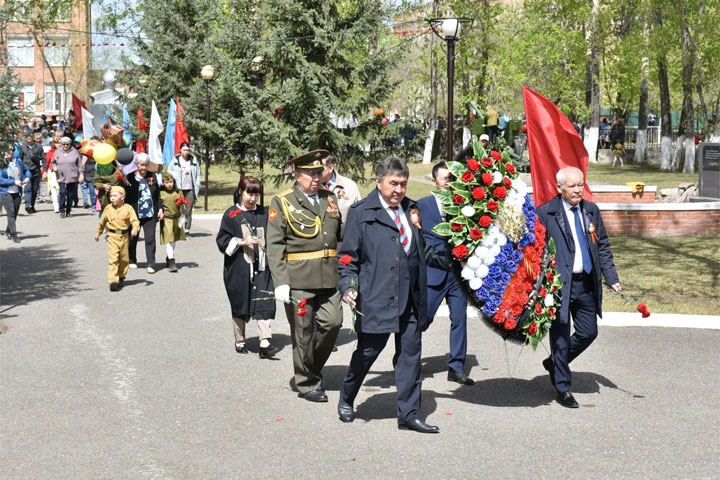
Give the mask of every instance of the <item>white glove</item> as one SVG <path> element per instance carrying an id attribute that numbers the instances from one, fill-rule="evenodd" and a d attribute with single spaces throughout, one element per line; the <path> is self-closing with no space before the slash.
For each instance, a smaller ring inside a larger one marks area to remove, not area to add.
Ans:
<path id="1" fill-rule="evenodd" d="M 276 300 L 280 301 L 287 304 L 291 303 L 290 294 L 290 285 L 280 285 L 275 288 L 274 293 Z"/>

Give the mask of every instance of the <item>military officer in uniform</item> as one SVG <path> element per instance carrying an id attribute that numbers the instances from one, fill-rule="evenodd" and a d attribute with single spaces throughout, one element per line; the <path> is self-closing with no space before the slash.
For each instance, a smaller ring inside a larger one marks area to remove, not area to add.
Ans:
<path id="1" fill-rule="evenodd" d="M 275 287 L 275 298 L 285 303 L 286 314 L 290 324 L 296 387 L 300 397 L 313 402 L 328 402 L 323 383 L 322 370 L 332 350 L 342 323 L 341 295 L 337 290 L 338 278 L 336 249 L 341 236 L 341 216 L 336 196 L 329 191 L 321 188 L 321 178 L 324 166 L 322 160 L 330 154 L 325 150 L 315 150 L 288 161 L 293 165 L 296 182 L 292 189 L 285 190 L 272 198 L 268 215 L 267 248 L 269 266 Z"/>

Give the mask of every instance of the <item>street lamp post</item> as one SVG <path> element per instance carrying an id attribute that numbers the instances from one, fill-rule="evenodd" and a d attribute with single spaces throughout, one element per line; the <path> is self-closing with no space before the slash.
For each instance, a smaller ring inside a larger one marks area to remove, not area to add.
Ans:
<path id="1" fill-rule="evenodd" d="M 447 128 L 448 132 L 447 147 L 447 162 L 452 161 L 454 156 L 453 142 L 454 126 L 454 113 L 453 109 L 454 95 L 454 74 L 455 44 L 465 36 L 470 30 L 474 20 L 467 18 L 461 17 L 459 18 L 440 18 L 427 20 L 435 34 L 440 38 L 446 41 L 447 45 L 447 70 L 448 92 L 448 101 Z"/>
<path id="2" fill-rule="evenodd" d="M 201 76 L 205 83 L 206 89 L 206 123 L 210 124 L 210 109 L 211 95 L 210 84 L 214 81 L 217 76 L 217 73 L 215 69 L 212 65 L 205 65 L 201 71 Z M 208 210 L 209 178 L 210 150 L 210 138 L 207 134 L 206 139 L 205 178 L 204 205 L 204 211 Z"/>

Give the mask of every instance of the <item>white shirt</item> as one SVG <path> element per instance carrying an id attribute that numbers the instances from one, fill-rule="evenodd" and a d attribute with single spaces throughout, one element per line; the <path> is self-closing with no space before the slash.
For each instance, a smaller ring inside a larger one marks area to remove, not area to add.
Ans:
<path id="1" fill-rule="evenodd" d="M 412 241 L 412 230 L 409 225 L 408 220 L 401 205 L 399 203 L 397 212 L 399 216 L 400 220 L 404 227 L 405 233 L 408 239 L 410 246 Z M 394 224 L 395 218 L 395 212 L 391 209 L 389 204 L 385 201 L 381 194 L 378 192 L 381 204 L 390 217 Z"/>
<path id="2" fill-rule="evenodd" d="M 573 206 L 563 199 L 563 204 L 568 222 L 571 229 L 575 246 L 573 273 L 584 273 L 581 249 L 575 226 L 575 215 L 571 209 Z M 581 224 L 585 229 L 582 212 L 578 203 L 577 209 Z"/>
<path id="3" fill-rule="evenodd" d="M 180 189 L 185 190 L 189 190 L 194 188 L 191 171 L 191 167 L 192 163 L 190 159 L 186 160 L 181 156 L 179 158 L 179 163 L 181 170 L 181 182 Z"/>

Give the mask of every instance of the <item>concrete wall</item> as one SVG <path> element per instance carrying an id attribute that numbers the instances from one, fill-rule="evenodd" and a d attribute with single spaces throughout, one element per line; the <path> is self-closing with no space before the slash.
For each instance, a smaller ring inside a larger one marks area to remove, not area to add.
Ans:
<path id="1" fill-rule="evenodd" d="M 622 203 L 598 203 L 606 229 L 609 235 L 677 236 L 686 235 L 703 235 L 720 233 L 720 202 L 700 202 L 696 203 L 660 203 L 648 204 L 638 203 L 634 204 Z"/>

